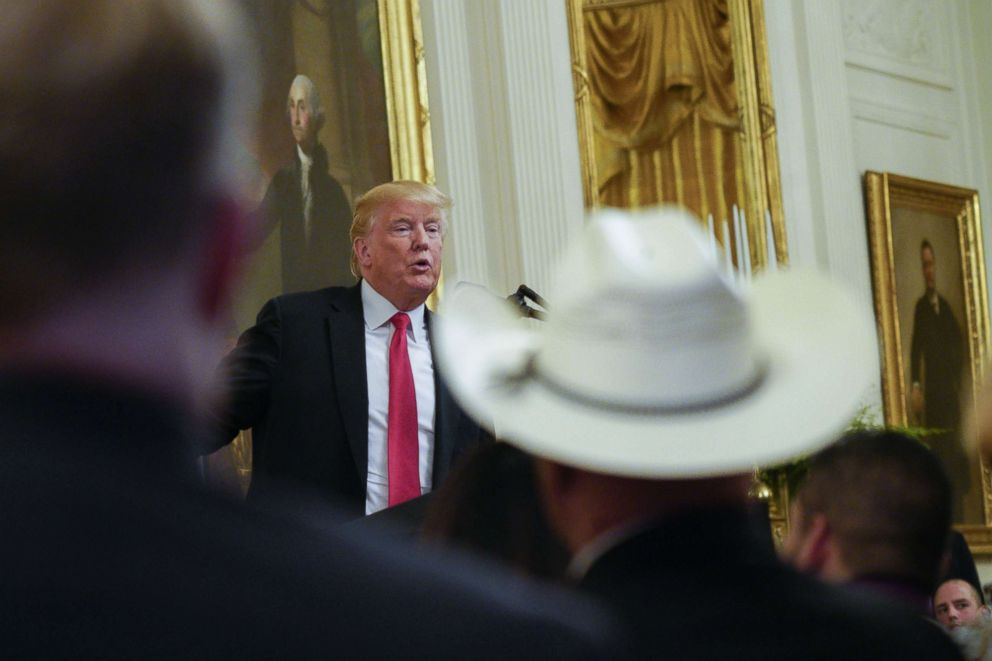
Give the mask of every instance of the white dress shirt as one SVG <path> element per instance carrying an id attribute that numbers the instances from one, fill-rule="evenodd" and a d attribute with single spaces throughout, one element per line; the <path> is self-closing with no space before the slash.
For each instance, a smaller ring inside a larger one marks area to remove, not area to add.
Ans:
<path id="1" fill-rule="evenodd" d="M 389 374 L 388 355 L 394 328 L 390 320 L 399 311 L 364 279 L 360 282 L 365 326 L 365 341 L 368 395 L 368 473 L 366 497 L 366 515 L 388 507 L 388 454 L 387 431 L 389 388 Z M 429 493 L 432 484 L 435 396 L 432 358 L 425 315 L 425 305 L 406 312 L 412 321 L 407 330 L 407 345 L 414 380 L 418 417 L 419 475 L 422 494 Z"/>
<path id="2" fill-rule="evenodd" d="M 296 145 L 297 153 L 301 163 L 301 183 L 302 201 L 304 216 L 304 230 L 305 242 L 309 245 L 312 225 L 312 207 L 313 207 L 309 173 L 313 163 L 313 159 L 304 153 L 299 145 Z"/>

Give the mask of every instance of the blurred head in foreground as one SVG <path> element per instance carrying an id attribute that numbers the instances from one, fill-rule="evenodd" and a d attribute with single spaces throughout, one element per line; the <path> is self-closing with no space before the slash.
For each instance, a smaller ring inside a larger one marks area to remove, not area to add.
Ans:
<path id="1" fill-rule="evenodd" d="M 858 581 L 872 583 L 899 581 L 916 595 L 920 608 L 933 590 L 947 545 L 951 521 L 951 487 L 939 459 L 926 447 L 914 439 L 895 431 L 851 432 L 812 458 L 806 478 L 795 495 L 790 514 L 790 533 L 784 544 L 783 555 L 798 568 L 835 582 Z"/>
<path id="2" fill-rule="evenodd" d="M 236 197 L 236 131 L 247 119 L 253 101 L 251 58 L 240 43 L 243 35 L 227 4 L 172 0 L 121 3 L 113 0 L 74 3 L 57 0 L 17 0 L 5 4 L 0 36 L 4 54 L 0 69 L 0 283 L 0 367 L 70 370 L 122 381 L 166 394 L 192 407 L 205 399 L 248 222 Z"/>

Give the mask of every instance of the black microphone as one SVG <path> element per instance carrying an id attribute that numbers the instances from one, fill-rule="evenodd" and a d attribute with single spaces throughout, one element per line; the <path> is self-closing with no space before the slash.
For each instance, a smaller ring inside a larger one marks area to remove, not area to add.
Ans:
<path id="1" fill-rule="evenodd" d="M 528 300 L 541 308 L 548 309 L 548 305 L 544 299 L 525 284 L 521 284 L 515 292 L 507 296 L 507 300 L 514 304 L 519 314 L 523 317 L 536 319 L 542 321 L 546 319 L 546 313 L 543 311 L 531 306 Z"/>

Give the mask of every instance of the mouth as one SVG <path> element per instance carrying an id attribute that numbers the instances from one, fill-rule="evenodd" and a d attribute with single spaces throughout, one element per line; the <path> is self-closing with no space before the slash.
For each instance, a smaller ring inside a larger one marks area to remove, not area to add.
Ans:
<path id="1" fill-rule="evenodd" d="M 429 259 L 424 258 L 415 261 L 410 265 L 410 269 L 417 273 L 428 273 L 431 269 L 431 264 Z"/>

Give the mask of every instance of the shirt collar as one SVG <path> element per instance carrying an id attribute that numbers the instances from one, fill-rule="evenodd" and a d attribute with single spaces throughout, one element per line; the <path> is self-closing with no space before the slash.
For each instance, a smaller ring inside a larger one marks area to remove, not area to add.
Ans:
<path id="1" fill-rule="evenodd" d="M 618 525 L 603 532 L 581 548 L 572 558 L 566 570 L 566 576 L 577 583 L 583 578 L 595 562 L 610 550 L 648 528 L 653 522 L 653 517 L 641 517 Z"/>
<path id="2" fill-rule="evenodd" d="M 313 158 L 305 154 L 299 145 L 296 145 L 297 154 L 303 167 L 309 168 L 313 162 Z"/>
<path id="3" fill-rule="evenodd" d="M 380 294 L 363 278 L 361 282 L 361 294 L 364 319 L 367 329 L 375 329 L 387 324 L 390 320 L 399 310 Z M 427 339 L 425 320 L 425 305 L 421 304 L 415 308 L 406 312 L 411 321 L 410 328 L 413 334 L 413 342 L 421 342 Z"/>

